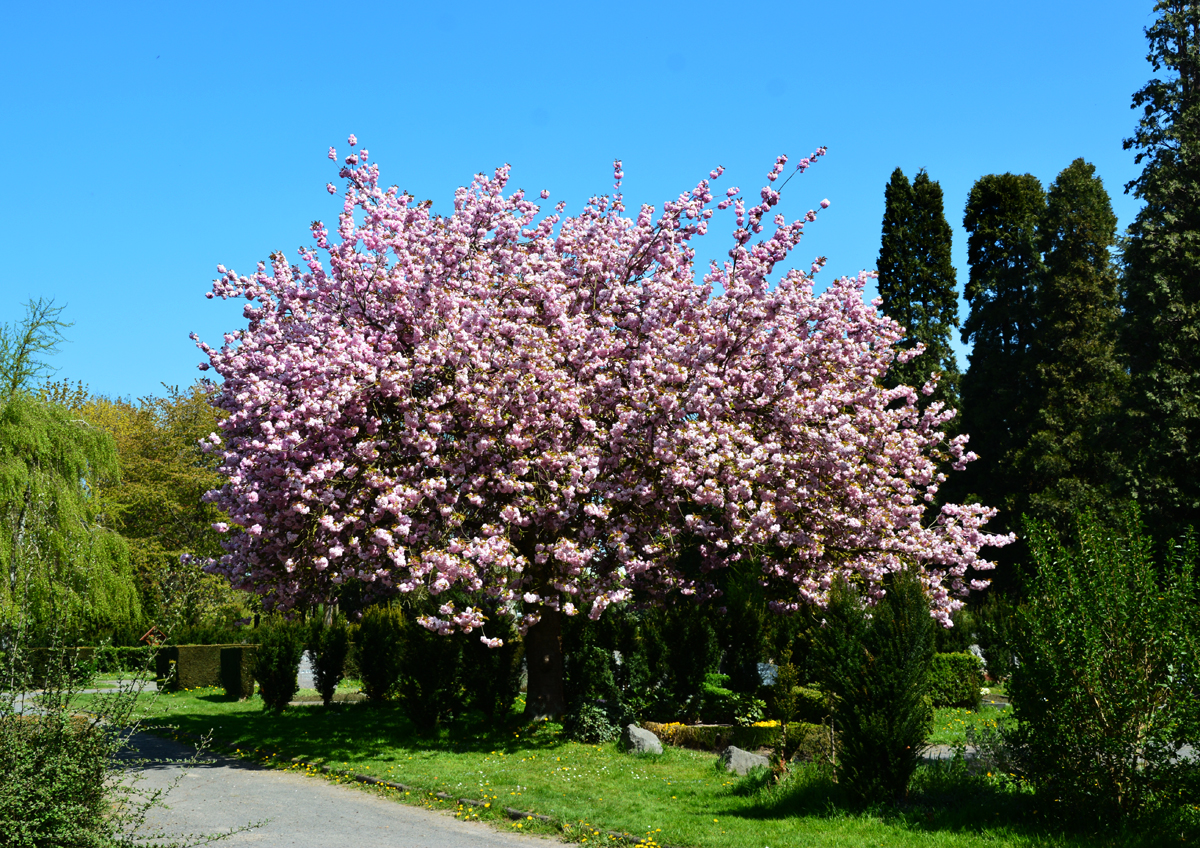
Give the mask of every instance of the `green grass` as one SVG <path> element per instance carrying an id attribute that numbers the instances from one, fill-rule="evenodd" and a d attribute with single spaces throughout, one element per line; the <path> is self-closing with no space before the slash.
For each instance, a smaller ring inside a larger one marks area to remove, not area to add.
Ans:
<path id="1" fill-rule="evenodd" d="M 1066 836 L 1022 787 L 1000 776 L 971 775 L 962 761 L 922 766 L 906 804 L 858 813 L 848 812 L 827 772 L 816 766 L 795 766 L 785 781 L 775 785 L 765 773 L 738 779 L 715 768 L 716 755 L 669 747 L 661 757 L 635 757 L 621 752 L 615 744 L 585 745 L 565 740 L 558 725 L 548 722 L 497 728 L 462 720 L 432 736 L 417 733 L 397 706 L 364 704 L 293 707 L 281 714 L 265 712 L 258 698 L 232 703 L 217 689 L 143 697 L 144 721 L 236 743 L 242 753 L 278 767 L 314 771 L 291 763 L 294 757 L 413 786 L 409 796 L 389 789 L 363 788 L 429 807 L 449 809 L 458 806 L 430 797 L 435 790 L 486 802 L 489 808 L 455 808 L 458 817 L 490 819 L 497 828 L 558 832 L 563 838 L 588 845 L 607 840 L 599 830 L 614 830 L 651 838 L 659 845 L 723 848 L 786 848 L 790 846 L 1077 846 L 1134 844 L 1127 837 Z M 502 813 L 505 806 L 552 816 L 556 824 L 510 820 Z"/>
<path id="2" fill-rule="evenodd" d="M 966 745 L 968 741 L 968 729 L 973 727 L 977 730 L 995 730 L 1006 717 L 1011 717 L 1011 711 L 988 706 L 984 706 L 978 712 L 960 708 L 936 708 L 932 732 L 927 740 L 928 744 L 945 745 Z"/>

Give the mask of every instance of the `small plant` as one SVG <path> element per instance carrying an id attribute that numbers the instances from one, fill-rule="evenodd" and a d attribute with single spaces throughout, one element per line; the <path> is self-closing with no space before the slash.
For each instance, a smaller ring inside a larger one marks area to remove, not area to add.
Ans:
<path id="1" fill-rule="evenodd" d="M 914 572 L 895 573 L 886 583 L 886 596 L 869 609 L 850 585 L 835 584 L 825 616 L 825 626 L 818 631 L 813 645 L 823 672 L 822 687 L 833 699 L 833 723 L 840 740 L 836 754 L 836 777 L 849 795 L 861 803 L 884 802 L 901 798 L 915 769 L 933 716 L 927 688 L 934 645 L 934 624 L 920 579 Z"/>
<path id="2" fill-rule="evenodd" d="M 265 708 L 277 711 L 283 711 L 298 691 L 298 671 L 304 647 L 304 635 L 299 623 L 280 619 L 265 628 L 254 659 L 254 676 L 257 681 Z"/>

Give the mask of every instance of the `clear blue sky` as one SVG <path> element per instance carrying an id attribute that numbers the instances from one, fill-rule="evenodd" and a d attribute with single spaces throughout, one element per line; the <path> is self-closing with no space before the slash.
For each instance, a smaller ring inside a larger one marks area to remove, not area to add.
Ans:
<path id="1" fill-rule="evenodd" d="M 988 172 L 1033 173 L 1047 185 L 1077 156 L 1097 165 L 1124 229 L 1138 207 L 1121 189 L 1138 171 L 1120 144 L 1136 124 L 1129 97 L 1151 77 L 1142 28 L 1150 24 L 1152 0 L 953 2 L 760 3 L 756 2 L 460 3 L 207 3 L 13 3 L 5 8 L 6 45 L 0 53 L 0 156 L 9 174 L 0 185 L 0 222 L 7 247 L 0 268 L 0 323 L 19 321 L 25 300 L 44 295 L 67 305 L 70 341 L 53 361 L 63 378 L 85 381 L 94 392 L 135 398 L 196 379 L 200 355 L 187 337 L 193 330 L 212 343 L 242 324 L 240 307 L 204 299 L 219 262 L 247 273 L 273 249 L 294 255 L 312 219 L 334 220 L 340 203 L 323 189 L 337 174 L 325 151 L 355 133 L 392 182 L 448 211 L 454 190 L 477 172 L 511 162 L 515 186 L 548 190 L 575 211 L 589 195 L 610 189 L 613 158 L 623 158 L 627 203 L 658 203 L 689 189 L 716 164 L 728 167 L 722 183 L 757 192 L 777 153 L 797 159 L 826 144 L 830 155 L 787 187 L 783 210 L 798 216 L 827 196 L 832 203 L 793 256 L 798 267 L 827 254 L 829 276 L 875 267 L 886 180 L 898 165 L 911 177 L 923 166 L 944 188 L 960 285 L 967 279 L 962 210 L 972 182 Z M 722 220 L 706 240 L 705 254 L 723 255 L 732 221 Z"/>

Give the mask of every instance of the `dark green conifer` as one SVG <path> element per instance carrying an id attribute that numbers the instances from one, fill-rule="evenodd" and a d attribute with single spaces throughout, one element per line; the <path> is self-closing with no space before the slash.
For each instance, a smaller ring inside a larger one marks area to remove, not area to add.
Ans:
<path id="1" fill-rule="evenodd" d="M 1117 410 L 1125 375 L 1117 359 L 1116 330 L 1119 313 L 1118 276 L 1110 251 L 1116 241 L 1116 219 L 1109 196 L 1092 165 L 1079 158 L 1061 172 L 1049 190 L 1046 214 L 1039 232 L 1045 270 L 1036 295 L 1036 332 L 1031 351 L 1038 391 L 1037 406 L 1019 466 L 1027 488 L 1029 512 L 1065 528 L 1074 510 L 1102 508 L 1106 502 L 1115 467 L 1109 424 Z"/>
<path id="2" fill-rule="evenodd" d="M 935 400 L 957 410 L 959 374 L 956 358 L 950 344 L 951 329 L 958 327 L 956 276 L 951 257 L 951 230 L 945 218 L 941 186 L 922 169 L 911 184 L 900 168 L 896 168 L 885 190 L 885 209 L 882 241 L 878 264 L 878 286 L 883 312 L 905 327 L 908 334 L 898 348 L 910 349 L 918 343 L 924 344 L 925 352 L 909 362 L 894 364 L 888 374 L 888 384 L 922 387 L 934 372 L 941 374 L 938 386 L 931 398 L 922 399 L 922 407 Z"/>
<path id="3" fill-rule="evenodd" d="M 1126 247 L 1121 345 L 1131 382 L 1123 428 L 1130 494 L 1141 503 L 1149 526 L 1158 534 L 1174 534 L 1200 516 L 1200 4 L 1191 0 L 1162 0 L 1155 5 L 1156 21 L 1145 32 L 1151 47 L 1147 58 L 1156 72 L 1165 71 L 1164 79 L 1154 78 L 1133 96 L 1133 107 L 1143 110 L 1137 129 L 1124 147 L 1137 150 L 1136 163 L 1146 163 L 1142 174 L 1125 188 L 1146 203 L 1129 229 Z"/>
<path id="4" fill-rule="evenodd" d="M 1036 399 L 1036 375 L 1031 356 L 1035 333 L 1036 293 L 1043 270 L 1038 232 L 1046 206 L 1045 192 L 1035 176 L 1007 174 L 980 177 L 972 189 L 965 209 L 964 226 L 967 231 L 970 274 L 964 293 L 971 310 L 962 330 L 962 341 L 973 346 L 961 385 L 963 409 L 962 430 L 970 435 L 969 448 L 980 456 L 962 477 L 965 493 L 1002 510 L 988 529 L 1014 530 L 1025 505 L 1022 495 L 1026 488 L 1017 467 L 1018 455 L 1028 441 Z"/>

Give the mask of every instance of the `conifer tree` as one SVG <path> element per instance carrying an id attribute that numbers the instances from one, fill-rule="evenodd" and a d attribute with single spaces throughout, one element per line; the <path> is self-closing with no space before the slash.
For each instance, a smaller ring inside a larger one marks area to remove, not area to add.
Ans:
<path id="1" fill-rule="evenodd" d="M 969 279 L 964 291 L 971 311 L 962 328 L 962 341 L 973 346 L 961 387 L 963 409 L 962 426 L 980 460 L 970 466 L 962 482 L 973 495 L 1001 510 L 997 520 L 1005 530 L 1015 530 L 1024 506 L 1024 485 L 1017 468 L 1018 454 L 1028 441 L 1036 388 L 1036 374 L 1031 358 L 1035 329 L 1037 285 L 1044 271 L 1037 233 L 1046 207 L 1045 191 L 1035 176 L 1007 174 L 980 177 L 970 192 L 963 222 L 968 234 Z"/>
<path id="2" fill-rule="evenodd" d="M 888 385 L 923 386 L 934 372 L 941 374 L 938 386 L 931 398 L 922 399 L 922 408 L 935 399 L 957 410 L 959 374 L 956 358 L 950 344 L 951 329 L 959 327 L 955 270 L 951 258 L 951 230 L 945 218 L 941 186 L 922 169 L 911 184 L 900 168 L 896 168 L 885 190 L 885 209 L 882 241 L 878 264 L 878 286 L 883 312 L 906 328 L 907 336 L 897 348 L 910 349 L 920 342 L 925 348 L 924 353 L 909 362 L 894 364 L 888 373 Z"/>
<path id="3" fill-rule="evenodd" d="M 1137 129 L 1124 148 L 1137 150 L 1135 162 L 1146 167 L 1125 189 L 1146 203 L 1129 229 L 1126 248 L 1121 343 L 1131 382 L 1124 427 L 1130 494 L 1142 504 L 1148 524 L 1156 531 L 1175 534 L 1200 514 L 1200 4 L 1191 0 L 1162 0 L 1154 7 L 1159 16 L 1145 34 L 1150 44 L 1149 60 L 1155 72 L 1165 71 L 1164 79 L 1153 79 L 1133 96 L 1133 107 L 1143 110 Z"/>
<path id="4" fill-rule="evenodd" d="M 1108 195 L 1093 166 L 1080 158 L 1062 171 L 1049 189 L 1047 209 L 1039 231 L 1045 270 L 1036 294 L 1036 332 L 1031 352 L 1038 393 L 1029 442 L 1024 446 L 1019 464 L 1029 497 L 1028 509 L 1042 519 L 1063 524 L 1075 510 L 1100 508 L 1107 502 L 1106 491 L 1113 476 L 1113 452 L 1108 425 L 1117 409 L 1125 375 L 1116 358 L 1116 328 L 1119 315 L 1118 275 L 1109 250 L 1115 245 L 1117 220 Z"/>

